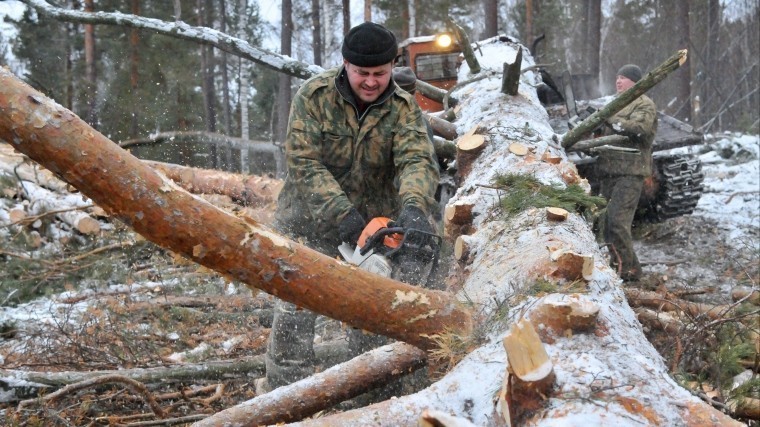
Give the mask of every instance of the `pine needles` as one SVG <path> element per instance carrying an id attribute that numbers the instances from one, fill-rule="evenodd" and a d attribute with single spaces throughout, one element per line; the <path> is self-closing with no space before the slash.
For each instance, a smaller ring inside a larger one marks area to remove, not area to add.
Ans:
<path id="1" fill-rule="evenodd" d="M 508 174 L 504 175 L 497 175 L 492 182 L 494 187 L 505 192 L 500 194 L 501 206 L 509 217 L 530 208 L 558 207 L 570 211 L 574 211 L 584 215 L 590 214 L 607 205 L 605 199 L 601 197 L 588 195 L 582 187 L 576 184 L 571 184 L 564 188 L 558 185 L 545 185 L 533 176 L 517 174 Z"/>

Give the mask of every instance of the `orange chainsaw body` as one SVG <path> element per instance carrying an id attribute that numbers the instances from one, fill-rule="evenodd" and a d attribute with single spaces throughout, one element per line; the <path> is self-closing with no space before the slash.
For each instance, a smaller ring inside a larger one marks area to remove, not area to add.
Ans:
<path id="1" fill-rule="evenodd" d="M 386 217 L 375 217 L 365 226 L 358 240 L 358 247 L 364 247 L 368 239 L 372 236 L 379 230 L 384 228 L 388 228 L 388 225 L 391 221 L 391 219 Z M 401 244 L 404 237 L 400 234 L 392 234 L 384 237 L 383 244 L 389 248 L 393 249 L 398 248 Z"/>

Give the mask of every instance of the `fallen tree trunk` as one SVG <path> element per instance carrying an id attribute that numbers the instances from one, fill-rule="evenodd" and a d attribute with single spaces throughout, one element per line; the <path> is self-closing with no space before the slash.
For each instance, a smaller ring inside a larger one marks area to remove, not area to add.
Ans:
<path id="1" fill-rule="evenodd" d="M 22 154 L 13 150 L 10 144 L 0 142 L 0 171 L 15 178 L 35 183 L 42 187 L 53 191 L 62 192 L 68 192 L 68 184 L 54 176 L 51 172 L 36 163 L 32 162 Z"/>
<path id="2" fill-rule="evenodd" d="M 727 313 L 731 311 L 732 307 L 725 305 L 713 305 L 686 301 L 651 291 L 645 291 L 633 289 L 626 289 L 625 294 L 631 306 L 642 306 L 667 311 L 678 311 L 687 313 L 692 316 L 705 316 L 714 320 L 724 318 Z"/>
<path id="3" fill-rule="evenodd" d="M 246 206 L 260 207 L 273 205 L 283 184 L 281 180 L 261 176 L 237 174 L 215 170 L 201 169 L 172 164 L 146 160 L 145 163 L 162 173 L 186 190 L 195 194 L 220 194 L 229 196 L 232 200 Z"/>
<path id="4" fill-rule="evenodd" d="M 436 347 L 433 337 L 449 329 L 468 335 L 473 323 L 469 310 L 445 292 L 422 289 L 378 276 L 339 261 L 284 238 L 252 220 L 244 221 L 189 194 L 90 127 L 75 115 L 20 81 L 4 68 L 0 73 L 0 137 L 11 142 L 13 146 L 67 181 L 110 213 L 153 242 L 214 270 L 285 300 L 360 328 L 428 349 Z"/>
<path id="5" fill-rule="evenodd" d="M 425 365 L 425 353 L 414 347 L 399 342 L 378 348 L 308 378 L 277 389 L 276 393 L 268 393 L 218 413 L 194 424 L 197 427 L 209 427 L 222 425 L 230 427 L 255 426 L 297 421 L 329 407 L 407 374 Z"/>

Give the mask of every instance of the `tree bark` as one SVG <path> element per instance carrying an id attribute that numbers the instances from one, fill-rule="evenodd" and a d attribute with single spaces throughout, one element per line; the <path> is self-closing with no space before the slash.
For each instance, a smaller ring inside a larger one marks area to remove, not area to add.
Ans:
<path id="1" fill-rule="evenodd" d="M 601 0 L 588 0 L 585 52 L 586 54 L 586 64 L 588 72 L 593 77 L 592 90 L 591 95 L 595 97 L 599 95 L 600 67 L 601 33 L 602 12 L 601 11 Z"/>
<path id="2" fill-rule="evenodd" d="M 75 115 L 20 81 L 6 69 L 0 69 L 0 131 L 0 137 L 74 186 L 111 214 L 151 241 L 216 271 L 285 300 L 359 328 L 400 340 L 425 349 L 435 348 L 434 336 L 450 328 L 467 337 L 472 326 L 470 311 L 459 304 L 450 294 L 417 288 L 358 269 L 284 238 L 254 221 L 244 221 L 190 195 L 91 128 Z"/>
<path id="3" fill-rule="evenodd" d="M 201 82 L 204 104 L 204 113 L 206 131 L 211 132 L 216 132 L 216 94 L 214 82 L 214 60 L 213 47 L 209 45 L 201 45 L 200 48 L 200 69 Z M 197 0 L 198 16 L 198 23 L 200 27 L 209 27 L 213 22 L 212 14 L 213 8 L 210 0 Z M 212 147 L 211 152 L 214 168 L 217 164 L 216 153 L 216 147 Z"/>
<path id="4" fill-rule="evenodd" d="M 54 389 L 59 387 L 108 375 L 119 375 L 148 384 L 170 381 L 191 381 L 200 379 L 219 380 L 230 374 L 256 376 L 262 376 L 265 371 L 264 356 L 258 355 L 240 359 L 176 365 L 159 367 L 96 371 L 41 372 L 0 369 L 0 378 L 13 378 L 38 384 L 40 386 L 48 386 Z"/>
<path id="5" fill-rule="evenodd" d="M 351 26 L 350 0 L 342 0 L 342 13 L 343 33 L 344 37 L 349 31 Z"/>
<path id="6" fill-rule="evenodd" d="M 501 92 L 515 97 L 518 93 L 521 72 L 522 58 L 522 48 L 518 48 L 518 51 L 514 63 L 504 63 Z"/>

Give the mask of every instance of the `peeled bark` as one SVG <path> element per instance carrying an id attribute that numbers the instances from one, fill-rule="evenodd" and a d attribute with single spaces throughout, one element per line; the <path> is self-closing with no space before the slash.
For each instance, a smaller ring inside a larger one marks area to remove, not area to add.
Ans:
<path id="1" fill-rule="evenodd" d="M 470 312 L 447 293 L 422 289 L 384 278 L 346 264 L 284 238 L 253 220 L 244 221 L 189 194 L 90 127 L 75 115 L 20 81 L 6 69 L 0 69 L 0 137 L 74 186 L 111 214 L 151 241 L 216 271 L 285 300 L 360 328 L 428 349 L 436 347 L 432 337 L 450 328 L 468 336 L 472 323 Z"/>

